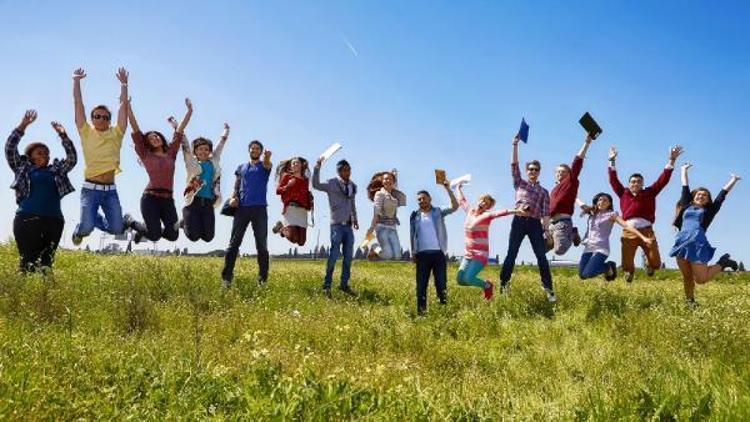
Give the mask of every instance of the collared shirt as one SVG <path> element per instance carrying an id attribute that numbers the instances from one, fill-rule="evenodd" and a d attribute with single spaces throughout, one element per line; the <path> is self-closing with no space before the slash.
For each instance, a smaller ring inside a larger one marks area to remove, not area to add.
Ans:
<path id="1" fill-rule="evenodd" d="M 85 162 L 85 167 L 84 172 L 85 178 L 95 177 L 111 171 L 117 173 L 121 172 L 120 166 L 120 153 L 124 134 L 116 125 L 104 131 L 99 131 L 86 122 L 82 127 L 78 128 Z"/>
<path id="2" fill-rule="evenodd" d="M 548 191 L 538 183 L 532 183 L 521 178 L 521 175 L 518 163 L 512 163 L 511 166 L 513 181 L 513 186 L 515 190 L 516 208 L 522 208 L 528 205 L 528 212 L 530 217 L 539 218 L 550 216 L 549 209 L 549 205 L 550 199 Z"/>
<path id="3" fill-rule="evenodd" d="M 618 178 L 616 169 L 611 166 L 608 170 L 610 184 L 613 190 L 620 200 L 620 207 L 622 218 L 629 221 L 634 218 L 640 218 L 646 220 L 652 224 L 655 222 L 656 196 L 666 187 L 671 177 L 673 170 L 672 168 L 664 168 L 660 176 L 652 185 L 645 188 L 637 194 L 633 194 L 630 190 L 624 187 Z"/>
<path id="4" fill-rule="evenodd" d="M 338 177 L 329 179 L 322 184 L 320 180 L 320 168 L 314 168 L 312 184 L 314 189 L 327 193 L 330 211 L 330 225 L 345 224 L 351 224 L 357 220 L 357 215 L 355 199 L 357 191 L 357 185 L 351 180 L 347 182 Z"/>
<path id="5" fill-rule="evenodd" d="M 32 187 L 30 174 L 32 170 L 37 168 L 27 156 L 18 154 L 18 145 L 24 133 L 16 129 L 11 134 L 8 139 L 5 146 L 5 151 L 6 159 L 11 169 L 15 173 L 15 178 L 10 187 L 16 191 L 16 202 L 19 203 L 30 195 Z M 60 199 L 75 190 L 70 181 L 67 174 L 77 164 L 77 154 L 73 143 L 66 134 L 61 136 L 63 148 L 65 149 L 66 155 L 65 159 L 56 159 L 47 167 L 54 177 L 56 188 Z"/>

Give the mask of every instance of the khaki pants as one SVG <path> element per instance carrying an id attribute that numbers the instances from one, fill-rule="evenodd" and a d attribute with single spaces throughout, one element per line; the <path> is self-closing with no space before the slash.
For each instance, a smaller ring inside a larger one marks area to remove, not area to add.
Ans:
<path id="1" fill-rule="evenodd" d="M 622 268 L 624 272 L 632 273 L 635 269 L 634 260 L 638 246 L 646 253 L 647 266 L 655 270 L 661 268 L 661 261 L 657 242 L 652 227 L 637 229 L 646 237 L 653 239 L 653 243 L 649 245 L 644 242 L 636 235 L 624 230 L 621 238 L 622 248 Z"/>

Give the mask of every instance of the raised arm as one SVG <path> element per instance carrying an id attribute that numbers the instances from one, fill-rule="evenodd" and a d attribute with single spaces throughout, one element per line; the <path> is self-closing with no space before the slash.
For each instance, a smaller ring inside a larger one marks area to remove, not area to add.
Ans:
<path id="1" fill-rule="evenodd" d="M 314 189 L 325 192 L 329 191 L 328 190 L 328 184 L 322 184 L 320 181 L 320 172 L 323 160 L 322 158 L 318 158 L 314 167 L 313 170 L 312 184 Z"/>
<path id="2" fill-rule="evenodd" d="M 615 163 L 616 158 L 618 153 L 614 146 L 610 146 L 608 156 L 608 173 L 610 185 L 617 196 L 620 197 L 624 194 L 625 188 L 619 180 L 617 174 Z"/>
<path id="3" fill-rule="evenodd" d="M 523 180 L 521 176 L 518 160 L 518 144 L 520 139 L 517 134 L 512 141 L 512 146 L 511 167 L 513 186 L 516 190 L 521 184 Z"/>
<path id="4" fill-rule="evenodd" d="M 593 139 L 590 134 L 587 134 L 584 143 L 580 149 L 577 155 L 578 158 L 584 159 L 587 152 Z"/>
<path id="5" fill-rule="evenodd" d="M 132 107 L 131 99 L 128 99 L 127 112 L 128 110 L 128 119 L 131 127 L 131 131 L 134 132 L 141 132 L 140 128 L 138 124 L 133 110 Z"/>
<path id="6" fill-rule="evenodd" d="M 121 84 L 120 96 L 119 98 L 120 104 L 118 112 L 117 127 L 123 134 L 126 131 L 128 122 L 128 110 L 129 106 L 128 95 L 128 73 L 124 67 L 120 67 L 115 75 Z"/>
<path id="7" fill-rule="evenodd" d="M 220 159 L 220 157 L 230 132 L 230 126 L 225 122 L 223 126 L 223 129 L 218 142 L 217 146 L 214 148 L 213 153 L 214 158 Z"/>
<path id="8" fill-rule="evenodd" d="M 677 145 L 670 148 L 670 152 L 668 161 L 664 169 L 658 178 L 650 187 L 657 194 L 667 186 L 671 177 L 676 159 L 682 154 L 683 150 L 681 146 Z"/>
<path id="9" fill-rule="evenodd" d="M 188 97 L 185 100 L 186 110 L 187 108 L 185 115 L 176 130 L 177 133 L 184 134 L 184 131 L 187 126 L 189 122 L 193 112 L 193 108 L 192 103 Z"/>
<path id="10" fill-rule="evenodd" d="M 619 215 L 615 213 L 612 218 L 618 224 L 623 228 L 623 230 L 627 231 L 638 236 L 641 240 L 650 245 L 653 241 L 652 239 L 645 236 L 638 230 L 630 225 L 623 219 Z"/>
<path id="11" fill-rule="evenodd" d="M 731 174 L 731 176 L 729 180 L 723 188 L 723 190 L 727 192 L 728 193 L 732 190 L 737 182 L 742 179 L 741 177 L 735 174 Z"/>
<path id="12" fill-rule="evenodd" d="M 692 164 L 685 162 L 681 167 L 681 182 L 682 186 L 689 186 L 688 173 L 689 168 L 692 167 Z"/>
<path id="13" fill-rule="evenodd" d="M 77 153 L 75 149 L 74 145 L 72 141 L 68 136 L 63 126 L 59 122 L 53 121 L 51 124 L 53 128 L 57 133 L 61 139 L 62 145 L 66 153 L 66 158 L 61 161 L 63 171 L 66 173 L 70 172 L 75 166 L 77 163 Z"/>
<path id="14" fill-rule="evenodd" d="M 83 68 L 78 68 L 73 73 L 73 92 L 75 115 L 75 121 L 77 128 L 81 128 L 87 123 L 85 109 L 82 98 L 82 94 L 80 81 L 87 76 Z"/>
<path id="15" fill-rule="evenodd" d="M 269 150 L 265 150 L 263 153 L 263 166 L 266 170 L 270 170 L 272 168 L 272 164 L 271 160 L 272 152 Z"/>
<path id="16" fill-rule="evenodd" d="M 457 195 L 458 204 L 466 211 L 468 212 L 470 210 L 470 206 L 463 192 L 462 188 L 463 184 L 458 184 L 455 189 L 456 189 Z"/>
<path id="17" fill-rule="evenodd" d="M 458 209 L 459 205 L 459 203 L 455 195 L 451 189 L 450 188 L 450 183 L 447 179 L 443 182 L 443 186 L 449 196 L 450 202 L 450 207 L 445 214 L 449 214 L 454 212 Z"/>
<path id="18" fill-rule="evenodd" d="M 37 112 L 32 109 L 26 111 L 20 123 L 7 139 L 5 147 L 5 153 L 6 159 L 12 171 L 16 172 L 22 163 L 22 158 L 19 153 L 18 149 L 18 145 L 27 127 L 37 119 Z"/>

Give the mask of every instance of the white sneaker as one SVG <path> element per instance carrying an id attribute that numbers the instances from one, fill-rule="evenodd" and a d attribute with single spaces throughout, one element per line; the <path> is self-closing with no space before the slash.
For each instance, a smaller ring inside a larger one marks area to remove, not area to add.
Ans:
<path id="1" fill-rule="evenodd" d="M 557 298 L 553 290 L 544 288 L 547 298 L 548 302 L 553 303 L 557 302 Z"/>
<path id="2" fill-rule="evenodd" d="M 508 283 L 504 285 L 501 284 L 500 288 L 500 292 L 502 296 L 508 296 L 509 294 L 510 287 L 510 283 Z"/>
<path id="3" fill-rule="evenodd" d="M 223 279 L 222 280 L 222 289 L 226 290 L 230 288 L 231 284 L 231 281 Z"/>

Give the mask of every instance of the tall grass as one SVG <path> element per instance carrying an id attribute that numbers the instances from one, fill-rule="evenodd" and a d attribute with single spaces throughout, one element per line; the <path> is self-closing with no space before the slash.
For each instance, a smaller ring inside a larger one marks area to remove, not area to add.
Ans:
<path id="1" fill-rule="evenodd" d="M 15 274 L 17 256 L 12 245 L 1 245 L 0 258 L 0 419 L 189 419 L 213 417 L 235 419 L 283 418 L 320 420 L 350 418 L 429 420 L 434 419 L 634 419 L 686 420 L 697 419 L 750 419 L 750 290 L 747 275 L 724 275 L 698 289 L 699 309 L 684 308 L 678 274 L 666 270 L 650 280 L 640 273 L 634 284 L 579 281 L 571 270 L 555 269 L 554 275 L 560 302 L 552 306 L 546 302 L 534 268 L 517 267 L 510 296 L 484 302 L 478 290 L 449 283 L 449 305 L 439 306 L 431 291 L 429 312 L 422 318 L 415 313 L 413 266 L 405 263 L 355 263 L 351 283 L 361 293 L 354 299 L 334 291 L 333 300 L 320 293 L 324 262 L 273 261 L 268 287 L 255 286 L 255 262 L 244 258 L 238 261 L 235 287 L 222 293 L 218 276 L 222 262 L 219 258 L 106 256 L 64 251 L 58 256 L 53 275 L 21 277 Z M 482 275 L 496 280 L 498 268 L 490 267 Z"/>

